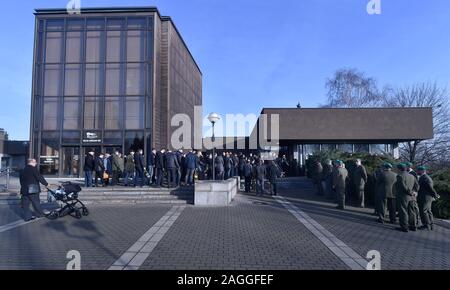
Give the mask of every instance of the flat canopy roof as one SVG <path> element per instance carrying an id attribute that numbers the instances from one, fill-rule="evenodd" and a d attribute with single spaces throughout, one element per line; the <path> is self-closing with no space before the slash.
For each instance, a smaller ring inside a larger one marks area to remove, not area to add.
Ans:
<path id="1" fill-rule="evenodd" d="M 333 142 L 346 141 L 397 141 L 401 142 L 415 140 L 424 140 L 434 138 L 432 108 L 336 108 L 307 108 L 303 109 L 293 108 L 264 108 L 261 114 L 278 114 L 280 122 L 280 140 L 325 141 Z M 266 132 L 270 132 L 270 120 L 269 123 L 269 130 Z"/>

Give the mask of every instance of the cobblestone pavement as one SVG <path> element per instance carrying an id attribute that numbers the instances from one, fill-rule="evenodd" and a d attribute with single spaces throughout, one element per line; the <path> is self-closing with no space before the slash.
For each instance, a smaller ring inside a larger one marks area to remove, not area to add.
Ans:
<path id="1" fill-rule="evenodd" d="M 364 209 L 348 207 L 346 211 L 335 210 L 335 204 L 331 203 L 323 198 L 316 195 L 309 181 L 305 180 L 295 183 L 288 183 L 281 185 L 281 192 L 289 201 L 301 209 L 325 228 L 331 232 L 364 258 L 369 250 L 378 250 L 381 254 L 381 269 L 409 270 L 413 269 L 450 270 L 450 229 L 443 226 L 435 226 L 435 231 L 421 231 L 405 233 L 396 230 L 397 225 L 375 223 L 376 217 L 372 215 L 374 209 Z"/>
<path id="2" fill-rule="evenodd" d="M 175 210 L 172 206 L 146 204 L 138 205 L 98 205 L 90 207 L 90 215 L 80 220 L 67 217 L 53 221 L 43 219 L 8 230 L 0 233 L 0 269 L 65 269 L 68 261 L 66 254 L 71 250 L 77 250 L 81 253 L 81 269 L 108 269 L 130 253 L 134 253 L 137 266 L 132 269 L 157 270 L 171 269 L 192 270 L 223 269 L 227 270 L 264 269 L 350 269 L 337 252 L 330 249 L 308 224 L 270 196 L 260 197 L 240 194 L 231 206 L 214 208 L 186 206 L 175 219 L 167 215 Z M 450 269 L 450 229 L 438 226 L 434 232 L 401 233 L 395 230 L 395 226 L 377 224 L 371 210 L 350 207 L 344 212 L 336 210 L 333 204 L 315 195 L 309 182 L 300 178 L 279 184 L 280 193 L 289 204 L 309 216 L 311 224 L 331 235 L 330 240 L 338 240 L 357 255 L 364 258 L 369 250 L 381 251 L 381 265 L 383 269 Z M 0 206 L 0 227 L 19 219 L 20 208 L 12 206 Z"/>

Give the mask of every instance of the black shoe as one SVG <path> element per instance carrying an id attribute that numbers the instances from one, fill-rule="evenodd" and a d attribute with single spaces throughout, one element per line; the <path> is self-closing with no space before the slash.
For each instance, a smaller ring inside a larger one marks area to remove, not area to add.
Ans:
<path id="1" fill-rule="evenodd" d="M 401 228 L 397 228 L 396 230 L 401 231 L 407 233 L 408 231 L 408 229 Z"/>
<path id="2" fill-rule="evenodd" d="M 415 232 L 416 230 L 417 232 L 417 227 L 410 227 L 410 230 Z"/>
<path id="3" fill-rule="evenodd" d="M 377 222 L 383 224 L 385 223 L 384 220 L 380 219 L 377 219 Z"/>
<path id="4" fill-rule="evenodd" d="M 396 222 L 395 219 L 393 222 L 392 220 L 388 223 L 393 224 L 397 223 Z"/>

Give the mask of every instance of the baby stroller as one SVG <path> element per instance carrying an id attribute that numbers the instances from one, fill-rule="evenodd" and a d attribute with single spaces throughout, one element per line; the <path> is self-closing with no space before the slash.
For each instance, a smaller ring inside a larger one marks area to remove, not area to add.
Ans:
<path id="1" fill-rule="evenodd" d="M 52 190 L 48 188 L 48 201 L 51 202 L 56 201 L 60 204 L 60 208 L 52 211 L 46 217 L 53 220 L 63 216 L 70 215 L 80 220 L 84 216 L 88 216 L 89 212 L 85 205 L 78 199 L 78 194 L 81 190 L 81 188 L 78 184 L 74 184 L 70 182 L 65 182 L 56 190 Z"/>

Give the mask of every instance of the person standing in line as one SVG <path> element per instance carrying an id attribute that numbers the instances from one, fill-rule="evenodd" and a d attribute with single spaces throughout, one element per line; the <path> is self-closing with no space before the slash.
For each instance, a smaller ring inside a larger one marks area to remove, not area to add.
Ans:
<path id="1" fill-rule="evenodd" d="M 135 169 L 136 173 L 135 172 L 134 186 L 137 186 L 139 180 L 139 186 L 142 188 L 144 185 L 144 172 L 145 166 L 143 154 L 143 150 L 139 148 L 138 152 L 135 153 L 134 158 Z"/>
<path id="2" fill-rule="evenodd" d="M 244 166 L 245 186 L 245 192 L 248 193 L 251 191 L 251 187 L 253 170 L 251 163 L 252 162 L 248 159 L 246 162 L 246 164 Z"/>
<path id="3" fill-rule="evenodd" d="M 149 155 L 148 162 L 148 168 L 149 182 L 149 186 L 152 186 L 154 183 L 154 178 L 156 162 L 156 149 L 153 148 Z"/>
<path id="4" fill-rule="evenodd" d="M 321 184 L 322 179 L 323 167 L 320 161 L 321 160 L 315 160 L 312 174 L 313 181 L 316 188 L 316 191 L 317 195 L 323 195 L 323 192 Z"/>
<path id="5" fill-rule="evenodd" d="M 266 173 L 266 168 L 262 160 L 259 160 L 258 163 L 255 168 L 255 173 L 254 173 L 256 180 L 256 195 L 259 196 L 263 196 L 264 192 L 264 185 Z"/>
<path id="6" fill-rule="evenodd" d="M 111 159 L 112 167 L 112 186 L 116 186 L 119 182 L 119 177 L 122 171 L 121 172 L 120 157 L 120 152 L 117 150 L 116 149 Z"/>
<path id="7" fill-rule="evenodd" d="M 186 173 L 185 181 L 186 185 L 190 186 L 194 185 L 194 175 L 195 171 L 198 167 L 198 158 L 195 153 L 196 152 L 191 150 L 187 155 L 185 159 L 185 163 Z"/>
<path id="8" fill-rule="evenodd" d="M 167 171 L 168 175 L 167 180 L 168 178 L 168 188 L 172 188 L 172 184 L 175 184 L 175 188 L 177 185 L 176 186 L 177 179 L 176 181 L 177 175 L 177 170 L 179 170 L 180 166 L 178 162 L 178 158 L 177 158 L 176 154 L 169 150 L 166 155 L 165 158 L 165 168 Z"/>
<path id="9" fill-rule="evenodd" d="M 224 166 L 224 179 L 226 180 L 230 178 L 231 178 L 231 160 L 229 154 L 224 152 L 223 154 Z"/>
<path id="10" fill-rule="evenodd" d="M 215 160 L 216 179 L 217 180 L 224 180 L 224 160 L 222 156 L 217 154 L 216 153 Z"/>
<path id="11" fill-rule="evenodd" d="M 331 182 L 332 184 L 332 173 L 333 169 L 331 160 L 326 160 L 326 161 L 323 166 L 322 177 L 322 186 L 325 196 L 328 200 L 333 198 L 332 191 L 331 186 L 332 188 Z"/>
<path id="12" fill-rule="evenodd" d="M 93 174 L 95 167 L 95 154 L 93 150 L 89 150 L 89 151 L 86 155 L 84 161 L 84 168 L 83 168 L 85 176 L 85 187 L 93 187 Z"/>
<path id="13" fill-rule="evenodd" d="M 411 174 L 407 172 L 407 165 L 404 163 L 397 165 L 400 172 L 397 176 L 396 186 L 396 190 L 397 206 L 399 214 L 399 220 L 400 226 L 399 230 L 406 232 L 410 230 L 415 231 L 417 226 L 413 211 L 411 209 L 410 204 L 415 202 L 419 188 L 419 184 L 416 178 Z M 408 228 L 409 223 L 409 230 Z"/>
<path id="14" fill-rule="evenodd" d="M 126 156 L 125 161 L 125 171 L 124 182 L 124 186 L 128 186 L 129 182 L 129 179 L 133 180 L 133 185 L 135 186 L 134 182 L 135 168 L 134 157 L 135 153 L 134 150 L 131 150 L 129 154 Z"/>
<path id="15" fill-rule="evenodd" d="M 164 172 L 165 166 L 165 149 L 162 149 L 156 153 L 155 161 L 155 165 L 156 175 L 155 173 L 156 182 L 155 186 L 157 187 L 161 187 L 163 183 Z"/>
<path id="16" fill-rule="evenodd" d="M 176 169 L 175 182 L 175 186 L 177 187 L 181 185 L 181 180 L 182 176 L 183 166 L 184 164 L 182 163 L 183 155 L 183 149 L 182 151 L 181 149 L 175 152 L 174 151 L 174 156 L 175 156 L 177 160 L 178 166 Z"/>
<path id="17" fill-rule="evenodd" d="M 358 203 L 358 207 L 364 208 L 365 206 L 365 185 L 368 179 L 366 168 L 362 165 L 362 163 L 361 159 L 357 159 L 355 163 L 356 164 L 356 168 L 353 178 L 354 184 L 357 195 Z"/>
<path id="18" fill-rule="evenodd" d="M 413 164 L 410 162 L 406 162 L 408 163 L 405 163 L 407 168 L 406 170 L 409 174 L 413 175 L 418 181 L 418 175 L 413 169 Z"/>
<path id="19" fill-rule="evenodd" d="M 267 170 L 268 179 L 270 184 L 270 194 L 274 196 L 278 195 L 277 194 L 277 177 L 278 179 L 281 175 L 281 171 L 280 169 L 274 161 L 270 161 L 270 164 Z"/>
<path id="20" fill-rule="evenodd" d="M 341 160 L 337 160 L 336 163 L 336 169 L 335 173 L 333 177 L 333 188 L 336 192 L 338 200 L 338 203 L 337 208 L 341 210 L 345 210 L 345 203 L 346 185 L 348 176 L 348 172 L 346 168 L 345 169 L 344 164 Z"/>
<path id="21" fill-rule="evenodd" d="M 387 207 L 389 214 L 390 223 L 394 224 L 396 220 L 396 208 L 395 203 L 396 203 L 394 187 L 397 179 L 397 174 L 392 171 L 393 166 L 389 163 L 385 163 L 383 166 L 384 170 L 380 173 L 376 180 L 376 186 L 378 190 L 377 194 L 376 203 L 378 218 L 377 222 L 381 223 L 385 223 L 386 207 Z"/>
<path id="22" fill-rule="evenodd" d="M 105 169 L 104 162 L 104 155 L 103 153 L 99 153 L 101 154 L 95 158 L 95 187 L 98 187 L 98 179 L 100 179 L 100 183 L 103 187 L 105 186 L 103 177 Z"/>
<path id="23" fill-rule="evenodd" d="M 105 171 L 103 172 L 106 173 L 103 177 L 104 185 L 107 186 L 109 185 L 110 179 L 111 178 L 113 169 L 111 155 L 108 153 L 106 153 L 103 160 L 104 164 Z"/>
<path id="24" fill-rule="evenodd" d="M 427 167 L 423 166 L 418 167 L 419 183 L 418 199 L 418 203 L 422 225 L 420 229 L 429 230 L 434 230 L 434 220 L 432 210 L 432 203 L 440 197 L 434 188 L 433 180 L 427 173 Z"/>
<path id="25" fill-rule="evenodd" d="M 23 170 L 21 170 L 19 177 L 21 187 L 20 192 L 22 196 L 21 200 L 23 212 L 23 219 L 27 222 L 34 219 L 42 217 L 50 213 L 42 209 L 40 202 L 40 184 L 41 184 L 47 187 L 49 184 L 45 179 L 39 172 L 37 168 L 37 163 L 35 159 L 28 159 L 27 164 Z M 34 216 L 30 210 L 30 203 L 35 211 L 36 216 Z"/>

